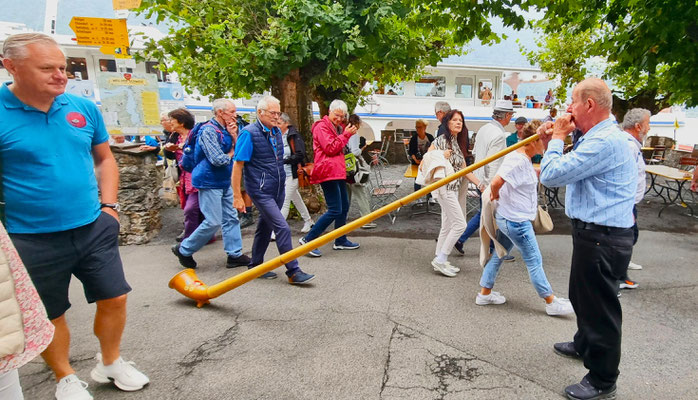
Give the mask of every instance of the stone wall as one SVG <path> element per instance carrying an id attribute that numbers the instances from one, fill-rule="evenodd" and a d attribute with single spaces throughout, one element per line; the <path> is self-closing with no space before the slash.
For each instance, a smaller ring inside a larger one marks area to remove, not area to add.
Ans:
<path id="1" fill-rule="evenodd" d="M 149 242 L 153 237 L 159 233 L 162 224 L 161 219 L 161 201 L 159 194 L 162 187 L 163 172 L 161 167 L 156 166 L 157 157 L 153 152 L 142 152 L 136 149 L 122 149 L 112 145 L 112 150 L 119 166 L 120 180 L 118 199 L 121 205 L 120 217 L 121 227 L 119 238 L 122 245 L 137 244 L 144 244 Z"/>

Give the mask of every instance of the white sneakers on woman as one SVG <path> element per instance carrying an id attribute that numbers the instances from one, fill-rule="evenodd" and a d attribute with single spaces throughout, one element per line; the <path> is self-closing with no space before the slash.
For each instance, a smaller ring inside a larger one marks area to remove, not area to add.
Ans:
<path id="1" fill-rule="evenodd" d="M 450 277 L 455 277 L 460 270 L 459 268 L 454 266 L 448 261 L 441 263 L 437 261 L 437 258 L 434 258 L 431 263 L 433 267 L 434 271 L 438 271 L 445 276 Z"/>
<path id="2" fill-rule="evenodd" d="M 552 302 L 546 305 L 546 313 L 551 316 L 555 316 L 568 315 L 574 313 L 574 310 L 572 306 L 570 300 L 562 298 L 554 297 Z"/>
<path id="3" fill-rule="evenodd" d="M 487 295 L 483 295 L 479 292 L 476 298 L 476 305 L 504 304 L 506 302 L 506 298 L 498 293 L 500 292 L 492 291 Z"/>

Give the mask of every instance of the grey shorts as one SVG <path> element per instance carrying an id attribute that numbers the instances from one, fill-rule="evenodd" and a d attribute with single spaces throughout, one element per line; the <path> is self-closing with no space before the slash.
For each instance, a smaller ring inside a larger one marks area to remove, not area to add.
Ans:
<path id="1" fill-rule="evenodd" d="M 55 319 L 63 315 L 71 306 L 69 299 L 69 286 L 72 274 L 80 280 L 88 303 L 114 298 L 127 293 L 132 289 L 125 280 L 118 244 L 119 222 L 110 215 L 103 212 L 95 221 L 84 226 L 61 232 L 34 234 L 9 234 L 46 308 L 49 319 Z"/>

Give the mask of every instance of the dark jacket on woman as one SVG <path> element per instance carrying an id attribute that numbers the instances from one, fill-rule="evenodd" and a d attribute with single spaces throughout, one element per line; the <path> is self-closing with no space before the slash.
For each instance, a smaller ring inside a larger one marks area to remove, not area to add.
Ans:
<path id="1" fill-rule="evenodd" d="M 418 135 L 415 131 L 410 138 L 408 149 L 408 153 L 410 156 L 410 160 L 409 158 L 410 163 L 415 164 L 413 159 L 411 157 L 413 154 L 419 160 L 423 159 L 424 154 L 419 151 L 418 144 Z M 426 137 L 431 144 L 434 140 L 434 137 L 430 134 L 426 132 Z"/>
<path id="2" fill-rule="evenodd" d="M 299 163 L 303 165 L 305 164 L 306 154 L 305 145 L 302 137 L 294 126 L 289 126 L 287 141 L 292 153 L 289 157 L 284 158 L 283 163 L 286 164 L 290 164 L 293 179 L 298 179 L 297 171 L 297 167 Z M 292 142 L 294 146 L 290 146 Z"/>

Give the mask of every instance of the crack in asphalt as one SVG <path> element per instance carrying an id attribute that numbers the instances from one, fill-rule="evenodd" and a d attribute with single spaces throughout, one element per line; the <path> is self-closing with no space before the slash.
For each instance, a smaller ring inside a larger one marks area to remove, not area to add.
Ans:
<path id="1" fill-rule="evenodd" d="M 239 323 L 238 321 L 239 315 L 236 315 L 233 325 L 217 336 L 209 339 L 200 344 L 183 357 L 177 364 L 182 370 L 180 374 L 174 378 L 174 391 L 177 395 L 181 392 L 180 381 L 190 376 L 199 365 L 205 362 L 212 361 L 216 361 L 221 359 L 212 357 L 215 354 L 232 344 L 235 340 L 239 331 Z"/>
<path id="2" fill-rule="evenodd" d="M 384 370 L 382 382 L 381 387 L 379 394 L 379 398 L 382 398 L 383 392 L 389 379 L 389 371 L 390 367 L 391 355 L 392 342 L 395 336 L 395 334 L 398 330 L 398 324 L 394 323 L 393 329 L 392 329 L 387 348 L 387 353 L 386 360 L 384 366 Z"/>

